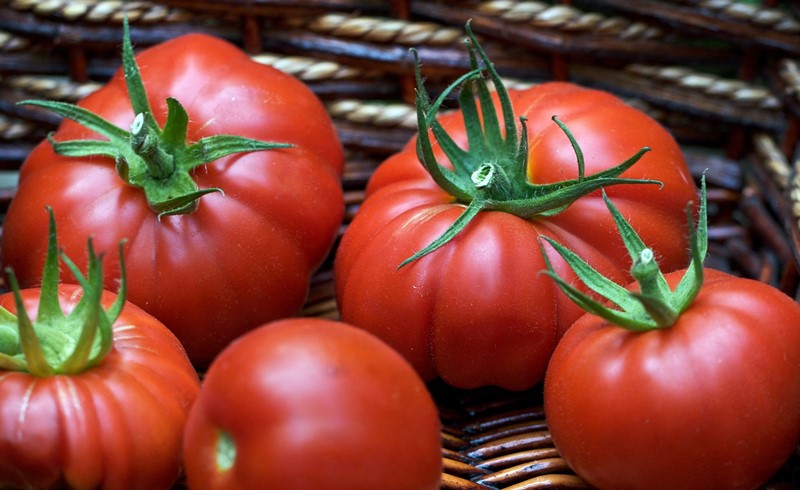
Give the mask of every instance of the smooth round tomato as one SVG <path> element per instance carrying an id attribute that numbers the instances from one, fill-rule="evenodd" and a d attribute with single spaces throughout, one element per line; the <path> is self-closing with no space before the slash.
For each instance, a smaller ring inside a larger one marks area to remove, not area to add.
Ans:
<path id="1" fill-rule="evenodd" d="M 706 269 L 704 286 L 692 304 L 681 314 L 675 325 L 643 332 L 629 331 L 588 313 L 575 323 L 556 348 L 545 378 L 544 397 L 545 410 L 554 443 L 570 466 L 589 483 L 601 489 L 754 489 L 769 479 L 786 461 L 800 439 L 800 305 L 767 284 Z M 665 275 L 672 289 L 682 277 L 682 271 Z"/>
<path id="2" fill-rule="evenodd" d="M 582 313 L 541 271 L 546 268 L 537 238 L 544 234 L 564 244 L 614 281 L 629 281 L 629 258 L 599 191 L 586 195 L 558 214 L 523 217 L 501 211 L 481 211 L 451 242 L 397 270 L 400 263 L 439 237 L 467 207 L 439 187 L 417 159 L 416 139 L 380 165 L 367 185 L 366 198 L 340 243 L 334 265 L 337 296 L 343 320 L 376 334 L 408 358 L 426 380 L 437 376 L 460 388 L 493 385 L 522 390 L 542 381 L 549 357 L 559 338 Z M 550 119 L 555 115 L 569 127 L 585 156 L 586 176 L 617 166 L 645 146 L 653 149 L 620 176 L 627 178 L 659 180 L 664 185 L 628 184 L 610 186 L 605 190 L 647 243 L 652 244 L 664 269 L 671 270 L 687 265 L 687 241 L 675 238 L 685 231 L 685 208 L 696 196 L 696 188 L 676 140 L 657 122 L 608 93 L 554 81 L 510 94 L 515 115 L 528 119 L 528 178 L 535 184 L 549 184 L 579 177 L 575 154 L 563 130 Z M 467 133 L 460 111 L 439 117 L 444 128 L 460 148 L 466 148 Z M 547 252 L 557 271 L 568 278 L 576 277 L 550 248 Z M 432 146 L 438 162 L 448 164 L 441 144 Z"/>
<path id="3" fill-rule="evenodd" d="M 228 155 L 193 169 L 191 177 L 200 189 L 217 188 L 222 191 L 201 196 L 197 209 L 186 214 L 160 215 L 149 206 L 142 189 L 126 182 L 117 172 L 118 162 L 106 156 L 70 157 L 56 154 L 50 142 L 44 141 L 31 152 L 21 169 L 18 189 L 4 220 L 2 260 L 14 268 L 24 288 L 39 282 L 47 239 L 47 221 L 41 209 L 52 205 L 62 225 L 60 243 L 82 268 L 85 264 L 82 252 L 89 235 L 99 251 L 114 250 L 121 239 L 128 239 L 125 255 L 129 274 L 129 300 L 160 319 L 180 338 L 195 365 L 206 366 L 223 347 L 241 333 L 265 322 L 294 314 L 305 301 L 310 275 L 323 262 L 339 230 L 344 209 L 340 179 L 343 169 L 343 151 L 331 121 L 319 99 L 300 81 L 271 67 L 254 62 L 233 44 L 205 35 L 193 34 L 175 38 L 142 52 L 136 57 L 155 121 L 164 126 L 170 97 L 178 100 L 188 112 L 187 141 L 193 143 L 210 136 L 225 134 L 295 145 L 290 148 Z M 135 117 L 121 70 L 108 84 L 78 104 L 127 131 Z M 52 136 L 55 141 L 102 139 L 97 133 L 73 121 L 66 119 Z M 115 258 L 107 264 L 113 278 L 118 266 Z"/>
<path id="4" fill-rule="evenodd" d="M 113 326 L 113 347 L 98 365 L 76 374 L 38 377 L 24 372 L 0 370 L 0 488 L 61 488 L 84 489 L 109 488 L 142 489 L 171 488 L 180 473 L 182 435 L 189 410 L 199 390 L 198 377 L 178 340 L 163 324 L 133 304 L 127 303 Z M 64 312 L 68 313 L 76 307 L 83 293 L 78 286 L 60 285 L 57 295 Z M 40 294 L 39 288 L 22 290 L 25 309 L 32 320 L 36 319 Z M 13 293 L 0 295 L 0 307 L 16 313 Z M 104 291 L 101 303 L 107 309 L 116 300 L 116 295 Z"/>
<path id="5" fill-rule="evenodd" d="M 201 392 L 187 422 L 184 449 L 187 482 L 192 489 L 238 489 L 273 488 L 349 490 L 435 490 L 439 488 L 442 471 L 440 425 L 436 407 L 425 385 L 407 361 L 381 341 L 362 330 L 334 321 L 309 318 L 295 318 L 271 323 L 247 333 L 227 347 L 211 365 L 203 382 Z"/>

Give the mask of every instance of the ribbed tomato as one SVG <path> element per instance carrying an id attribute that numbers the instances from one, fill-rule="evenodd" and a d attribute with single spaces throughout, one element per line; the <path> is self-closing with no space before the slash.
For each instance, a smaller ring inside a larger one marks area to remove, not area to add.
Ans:
<path id="1" fill-rule="evenodd" d="M 438 127 L 424 98 L 418 100 L 421 130 L 418 137 L 379 166 L 368 183 L 365 200 L 343 238 L 335 260 L 336 289 L 343 320 L 374 333 L 404 354 L 427 380 L 437 376 L 458 387 L 493 385 L 522 390 L 541 381 L 556 341 L 582 313 L 540 272 L 546 267 L 537 241 L 542 234 L 559 239 L 613 279 L 628 280 L 628 256 L 597 189 L 605 187 L 637 230 L 658 250 L 665 269 L 686 266 L 686 241 L 680 238 L 684 225 L 684 208 L 696 195 L 696 188 L 676 140 L 653 119 L 608 93 L 567 83 L 550 82 L 506 94 L 499 77 L 492 74 L 498 94 L 491 96 L 481 81 L 468 78 L 460 99 L 462 110 L 438 117 Z M 558 256 L 548 251 L 559 273 L 570 274 Z M 663 183 L 661 187 L 623 179 L 651 179 Z M 475 87 L 481 108 L 479 113 L 470 84 Z M 502 124 L 498 126 L 495 106 L 501 108 Z M 522 128 L 514 119 L 515 115 L 527 121 Z M 580 145 L 581 156 L 571 144 Z"/>
<path id="2" fill-rule="evenodd" d="M 0 296 L 0 488 L 50 489 L 59 488 L 86 490 L 101 488 L 150 490 L 170 488 L 179 477 L 181 465 L 181 442 L 187 416 L 199 390 L 199 378 L 177 338 L 159 321 L 133 304 L 124 301 L 124 277 L 119 295 L 103 290 L 102 264 L 91 248 L 88 255 L 89 271 L 86 278 L 78 272 L 82 285 L 59 284 L 58 250 L 53 234 L 49 241 L 45 271 L 41 288 L 19 290 L 14 275 L 9 276 L 13 291 Z"/>

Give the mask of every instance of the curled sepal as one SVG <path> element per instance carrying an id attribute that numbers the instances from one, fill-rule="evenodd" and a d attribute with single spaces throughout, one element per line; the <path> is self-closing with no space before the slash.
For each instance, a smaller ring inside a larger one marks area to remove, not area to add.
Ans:
<path id="1" fill-rule="evenodd" d="M 123 23 L 123 41 L 122 58 L 124 77 L 134 116 L 130 131 L 121 128 L 82 107 L 64 102 L 27 100 L 18 103 L 42 107 L 74 121 L 96 132 L 105 139 L 58 141 L 52 137 L 48 138 L 55 152 L 66 157 L 104 156 L 114 159 L 116 172 L 126 183 L 142 189 L 151 209 L 160 216 L 190 213 L 197 209 L 199 200 L 204 194 L 221 191 L 217 188 L 199 189 L 191 173 L 195 168 L 232 154 L 238 153 L 290 148 L 291 144 L 267 142 L 233 135 L 212 135 L 191 144 L 187 143 L 187 130 L 190 117 L 183 106 L 174 98 L 168 98 L 166 121 L 163 128 L 158 125 L 147 96 L 131 43 L 128 23 L 126 18 Z"/>
<path id="2" fill-rule="evenodd" d="M 18 314 L 17 322 L 19 335 L 20 347 L 19 351 L 24 355 L 26 370 L 30 373 L 36 376 L 47 376 L 53 374 L 54 370 L 46 358 L 45 352 L 36 332 L 33 324 L 25 309 L 18 282 L 12 270 L 6 268 L 8 284 L 14 295 L 15 304 Z"/>
<path id="3" fill-rule="evenodd" d="M 400 268 L 434 251 L 454 238 L 482 211 L 501 211 L 526 219 L 555 215 L 563 211 L 578 199 L 604 187 L 623 184 L 662 184 L 653 180 L 620 178 L 621 174 L 642 158 L 651 149 L 644 147 L 620 164 L 588 176 L 584 172 L 584 154 L 568 127 L 553 114 L 553 120 L 563 131 L 576 156 L 579 178 L 550 184 L 535 184 L 528 180 L 528 137 L 525 117 L 517 118 L 514 114 L 510 96 L 499 75 L 467 23 L 465 28 L 468 37 L 466 41 L 471 69 L 446 88 L 433 103 L 428 100 L 420 71 L 420 64 L 415 50 L 416 105 L 418 128 L 416 147 L 418 158 L 433 180 L 459 204 L 464 205 L 464 211 L 442 235 L 401 263 Z M 458 99 L 467 139 L 466 149 L 460 147 L 435 117 L 446 96 L 460 88 Z M 436 159 L 432 135 L 447 158 L 452 168 L 440 164 Z M 489 81 L 494 86 L 499 113 L 489 87 Z"/>
<path id="4" fill-rule="evenodd" d="M 480 202 L 474 201 L 469 204 L 465 210 L 444 233 L 428 245 L 399 264 L 398 269 L 419 258 L 430 253 L 439 248 L 454 238 L 482 209 Z"/>
<path id="5" fill-rule="evenodd" d="M 90 238 L 87 245 L 89 262 L 86 276 L 65 254 L 60 257 L 70 270 L 82 289 L 82 294 L 76 306 L 67 315 L 62 311 L 59 301 L 59 252 L 57 247 L 55 221 L 52 209 L 47 208 L 50 220 L 50 230 L 43 277 L 39 295 L 39 304 L 35 322 L 28 316 L 16 277 L 11 269 L 6 270 L 9 284 L 15 299 L 16 316 L 0 307 L 0 369 L 29 372 L 33 376 L 48 376 L 56 374 L 76 374 L 100 363 L 113 346 L 112 326 L 120 314 L 125 300 L 126 286 L 122 242 L 119 249 L 120 256 L 121 284 L 116 300 L 108 310 L 102 308 L 103 282 L 102 255 L 96 254 Z"/>
<path id="6" fill-rule="evenodd" d="M 699 215 L 697 224 L 693 225 L 691 206 L 686 210 L 690 225 L 691 261 L 676 289 L 671 290 L 655 259 L 654 251 L 644 244 L 639 236 L 604 193 L 604 200 L 615 221 L 618 230 L 632 259 L 631 274 L 640 287 L 638 292 L 627 290 L 605 277 L 564 246 L 547 237 L 541 237 L 556 250 L 584 284 L 602 298 L 616 305 L 618 309 L 606 305 L 588 296 L 557 275 L 542 246 L 547 270 L 543 272 L 553 278 L 563 292 L 585 310 L 614 324 L 632 330 L 642 331 L 672 326 L 695 299 L 703 284 L 703 264 L 707 251 L 707 203 L 705 174 L 701 179 Z"/>

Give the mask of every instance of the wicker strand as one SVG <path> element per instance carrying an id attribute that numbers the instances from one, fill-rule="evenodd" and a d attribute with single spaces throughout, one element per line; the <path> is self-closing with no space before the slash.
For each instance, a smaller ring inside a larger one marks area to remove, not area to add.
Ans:
<path id="1" fill-rule="evenodd" d="M 80 83 L 74 82 L 65 77 L 55 77 L 28 75 L 19 75 L 17 76 L 7 76 L 0 79 L 2 84 L 16 90 L 22 91 L 36 96 L 52 100 L 56 100 L 74 102 L 83 98 L 98 89 L 102 84 L 94 82 Z"/>
<path id="2" fill-rule="evenodd" d="M 776 8 L 771 8 L 735 0 L 671 0 L 676 3 L 687 3 L 697 7 L 707 9 L 721 15 L 741 21 L 749 22 L 765 28 L 770 28 L 776 31 L 790 33 L 800 32 L 800 22 L 787 12 Z"/>
<path id="3" fill-rule="evenodd" d="M 421 44 L 434 45 L 448 45 L 460 41 L 463 37 L 463 30 L 428 22 L 410 22 L 401 20 L 385 18 L 347 15 L 333 13 L 323 15 L 310 19 L 295 19 L 291 22 L 293 26 L 306 29 L 318 33 L 372 42 L 387 43 L 395 43 L 407 46 L 413 46 Z"/>
<path id="4" fill-rule="evenodd" d="M 23 138 L 33 133 L 35 129 L 35 124 L 26 121 L 10 118 L 0 113 L 0 139 L 8 141 Z"/>
<path id="5" fill-rule="evenodd" d="M 341 119 L 360 124 L 367 124 L 382 127 L 391 127 L 411 129 L 417 129 L 417 116 L 415 106 L 411 104 L 397 103 L 367 102 L 355 99 L 340 99 L 327 104 L 328 111 L 334 118 Z M 512 90 L 521 90 L 532 87 L 536 82 L 522 80 L 504 77 L 503 81 L 506 88 Z M 492 84 L 488 83 L 489 88 L 492 89 Z"/>
<path id="6" fill-rule="evenodd" d="M 180 9 L 167 7 L 154 2 L 146 1 L 95 0 L 11 0 L 9 4 L 11 8 L 23 11 L 31 11 L 37 15 L 62 18 L 69 21 L 108 22 L 121 23 L 126 15 L 130 22 L 155 23 L 162 22 L 182 22 L 190 19 L 191 15 L 188 11 Z"/>
<path id="7" fill-rule="evenodd" d="M 659 66 L 639 64 L 630 64 L 625 69 L 630 73 L 655 79 L 662 82 L 667 82 L 684 88 L 701 91 L 710 96 L 727 98 L 734 104 L 738 106 L 755 107 L 766 109 L 779 109 L 782 105 L 781 101 L 766 89 L 740 80 L 723 78 L 710 74 L 698 72 L 686 67 L 676 66 Z"/>
<path id="8" fill-rule="evenodd" d="M 753 146 L 771 177 L 781 189 L 788 189 L 791 172 L 791 168 L 783 154 L 772 136 L 765 133 L 760 132 L 753 135 Z M 793 201 L 797 202 L 798 209 L 800 212 L 800 187 L 795 192 L 799 194 L 793 197 Z"/>
<path id="9" fill-rule="evenodd" d="M 31 43 L 28 39 L 14 35 L 6 31 L 0 30 L 0 52 L 17 52 L 22 51 L 29 47 Z"/>
<path id="10" fill-rule="evenodd" d="M 286 56 L 270 53 L 261 53 L 252 56 L 253 60 L 273 67 L 307 82 L 326 80 L 360 80 L 374 78 L 380 76 L 380 72 L 351 67 L 335 62 L 308 57 L 292 56 Z M 65 77 L 55 77 L 31 75 L 0 77 L 0 83 L 11 88 L 54 100 L 77 101 L 98 89 L 101 84 L 93 82 L 85 83 L 76 83 Z"/>
<path id="11" fill-rule="evenodd" d="M 791 216 L 786 219 L 791 221 L 790 227 L 793 235 L 800 232 L 800 159 L 794 161 L 793 169 L 771 135 L 764 133 L 756 133 L 753 137 L 753 146 L 761 166 L 765 169 L 770 178 L 775 182 L 788 199 L 788 212 Z"/>
<path id="12" fill-rule="evenodd" d="M 397 103 L 367 102 L 355 99 L 340 99 L 331 102 L 326 105 L 329 114 L 336 119 L 348 121 L 353 123 L 370 125 L 387 128 L 417 129 L 417 117 L 415 107 L 409 104 Z M 625 103 L 649 115 L 655 119 L 665 123 L 674 122 L 670 119 L 677 116 L 655 108 L 640 99 L 630 99 L 624 99 Z M 534 82 L 511 79 L 503 79 L 507 90 L 522 89 L 533 86 Z"/>
<path id="13" fill-rule="evenodd" d="M 287 56 L 270 53 L 261 53 L 253 56 L 254 61 L 272 66 L 284 72 L 292 75 L 304 81 L 335 80 L 349 80 L 375 78 L 381 75 L 379 71 L 370 71 L 344 65 L 334 61 L 321 60 L 316 58 L 296 56 Z"/>
<path id="14" fill-rule="evenodd" d="M 498 17 L 511 22 L 524 22 L 536 27 L 557 28 L 567 31 L 590 33 L 594 35 L 611 36 L 626 39 L 649 39 L 658 38 L 663 35 L 662 30 L 657 27 L 640 22 L 635 22 L 616 16 L 607 16 L 597 13 L 586 13 L 572 6 L 563 4 L 553 5 L 537 1 L 493 0 L 479 4 L 478 11 L 484 14 Z"/>
<path id="15" fill-rule="evenodd" d="M 785 84 L 786 88 L 786 94 L 791 96 L 800 101 L 800 67 L 795 60 L 788 59 L 784 59 L 779 62 L 778 72 L 779 76 Z"/>
<path id="16" fill-rule="evenodd" d="M 362 124 L 368 124 L 385 127 L 417 128 L 416 112 L 413 106 L 400 103 L 367 103 L 363 101 L 352 99 L 343 99 L 328 103 L 327 108 L 332 117 Z"/>
<path id="17" fill-rule="evenodd" d="M 795 167 L 791 181 L 791 184 L 789 192 L 789 198 L 792 216 L 793 217 L 795 230 L 800 230 L 800 160 L 796 160 L 794 164 Z"/>
<path id="18" fill-rule="evenodd" d="M 800 32 L 800 23 L 786 12 L 772 8 L 768 8 L 733 0 L 706 0 L 700 2 L 700 6 L 718 11 L 722 14 L 738 19 L 754 23 L 763 27 L 768 27 L 781 32 L 795 33 Z"/>

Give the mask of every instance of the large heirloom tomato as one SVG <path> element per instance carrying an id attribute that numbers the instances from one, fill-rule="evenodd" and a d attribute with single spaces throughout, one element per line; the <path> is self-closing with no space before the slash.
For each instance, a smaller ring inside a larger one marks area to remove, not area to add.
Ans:
<path id="1" fill-rule="evenodd" d="M 542 380 L 547 362 L 558 339 L 581 313 L 541 272 L 545 267 L 536 239 L 541 234 L 556 237 L 584 256 L 604 273 L 621 280 L 627 277 L 627 254 L 606 212 L 598 189 L 605 186 L 637 229 L 656 247 L 666 268 L 685 266 L 686 241 L 674 238 L 684 229 L 684 208 L 697 192 L 678 145 L 667 131 L 654 120 L 610 94 L 565 83 L 545 83 L 526 90 L 506 92 L 489 63 L 488 68 L 498 90 L 492 97 L 481 81 L 467 77 L 460 99 L 461 110 L 433 120 L 434 107 L 418 97 L 420 132 L 405 148 L 381 164 L 368 183 L 365 199 L 339 246 L 335 263 L 336 290 L 343 320 L 372 332 L 403 353 L 426 379 L 438 376 L 458 388 L 493 384 L 513 389 L 526 389 Z M 476 84 L 481 110 L 480 119 L 470 86 Z M 557 256 L 551 258 L 559 272 L 569 274 Z M 662 187 L 629 179 L 650 179 L 664 183 Z M 498 125 L 495 107 L 502 109 L 502 130 Z M 512 114 L 526 119 L 519 128 Z"/>
<path id="2" fill-rule="evenodd" d="M 266 489 L 289 488 L 297 490 L 439 490 L 442 471 L 440 423 L 435 405 L 425 385 L 405 359 L 378 339 L 362 330 L 334 321 L 309 318 L 296 318 L 273 322 L 245 334 L 223 351 L 209 368 L 200 393 L 187 421 L 184 450 L 187 481 L 191 489 Z"/>
<path id="3" fill-rule="evenodd" d="M 224 345 L 247 329 L 296 312 L 305 300 L 310 275 L 326 256 L 340 227 L 344 209 L 340 179 L 343 168 L 343 150 L 324 106 L 303 83 L 279 71 L 255 62 L 235 46 L 207 35 L 187 34 L 139 53 L 140 75 L 129 43 L 124 44 L 125 67 L 109 83 L 74 106 L 50 103 L 47 107 L 81 122 L 66 119 L 56 132 L 33 150 L 21 169 L 18 190 L 4 222 L 2 254 L 5 263 L 14 267 L 23 286 L 39 282 L 47 228 L 40 209 L 50 203 L 63 223 L 61 245 L 82 265 L 80 250 L 88 236 L 93 236 L 98 251 L 113 249 L 122 237 L 128 240 L 125 255 L 130 272 L 129 300 L 163 321 L 181 339 L 194 363 L 205 366 Z"/>
<path id="4" fill-rule="evenodd" d="M 187 416 L 199 389 L 198 377 L 178 340 L 163 324 L 133 304 L 124 302 L 124 291 L 119 296 L 102 290 L 102 270 L 98 259 L 90 249 L 90 269 L 82 287 L 59 283 L 57 250 L 54 241 L 50 250 L 49 268 L 41 287 L 0 295 L 0 433 L 0 488 L 49 489 L 54 488 L 89 489 L 167 489 L 178 479 L 181 465 L 181 442 Z"/>
<path id="5" fill-rule="evenodd" d="M 629 240 L 636 283 L 628 287 L 636 296 L 620 286 L 608 284 L 599 288 L 618 309 L 609 308 L 578 295 L 574 296 L 591 311 L 577 321 L 555 349 L 544 383 L 544 406 L 554 443 L 570 466 L 590 484 L 602 489 L 690 489 L 751 490 L 766 482 L 790 456 L 800 440 L 800 306 L 788 296 L 766 284 L 703 268 L 705 230 L 701 228 L 690 269 L 661 275 L 651 253 L 638 239 Z M 592 273 L 585 277 L 597 286 L 604 281 Z"/>

